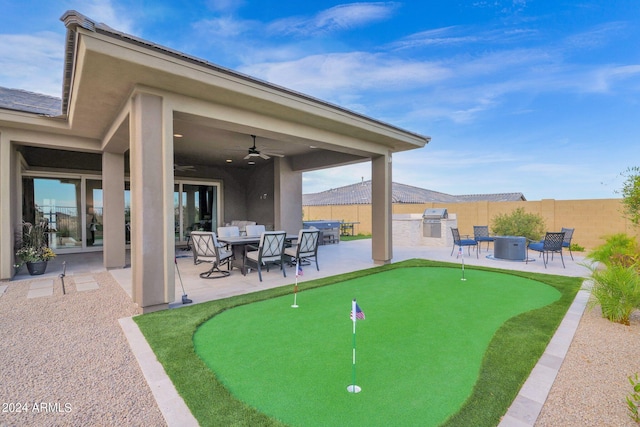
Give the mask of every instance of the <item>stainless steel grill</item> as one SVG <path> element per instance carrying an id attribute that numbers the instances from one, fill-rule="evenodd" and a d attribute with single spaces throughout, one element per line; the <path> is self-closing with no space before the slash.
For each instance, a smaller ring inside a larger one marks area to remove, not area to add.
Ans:
<path id="1" fill-rule="evenodd" d="M 423 216 L 423 237 L 430 237 L 441 238 L 441 221 L 448 218 L 448 213 L 446 208 L 429 208 L 424 211 Z"/>

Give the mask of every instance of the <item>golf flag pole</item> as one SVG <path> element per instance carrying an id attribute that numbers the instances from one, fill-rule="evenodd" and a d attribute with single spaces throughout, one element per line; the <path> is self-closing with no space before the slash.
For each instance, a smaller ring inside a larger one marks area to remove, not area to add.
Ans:
<path id="1" fill-rule="evenodd" d="M 357 319 L 363 319 L 365 318 L 364 314 L 358 305 L 355 298 L 354 298 L 352 302 L 351 317 L 350 315 L 353 325 L 353 330 L 352 337 L 353 335 L 352 354 L 352 383 L 347 388 L 348 392 L 353 393 L 359 393 L 362 389 L 356 385 L 356 327 Z"/>
<path id="2" fill-rule="evenodd" d="M 466 281 L 464 267 L 464 256 L 462 248 L 462 246 L 459 246 L 459 252 L 461 256 L 461 262 L 462 274 L 461 281 Z"/>
<path id="3" fill-rule="evenodd" d="M 298 308 L 297 302 L 298 282 L 298 277 L 302 271 L 300 264 L 300 259 L 296 257 L 296 272 L 295 276 L 294 295 L 294 302 L 292 306 L 290 307 L 294 308 Z"/>

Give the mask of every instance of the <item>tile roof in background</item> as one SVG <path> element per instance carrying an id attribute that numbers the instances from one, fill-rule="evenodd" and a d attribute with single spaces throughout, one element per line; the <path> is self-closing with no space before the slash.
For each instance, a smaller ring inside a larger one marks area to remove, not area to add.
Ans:
<path id="1" fill-rule="evenodd" d="M 49 116 L 57 116 L 61 114 L 61 99 L 47 95 L 35 93 L 23 90 L 0 87 L 0 108 L 5 109 Z"/>
<path id="2" fill-rule="evenodd" d="M 455 203 L 481 201 L 522 201 L 526 200 L 522 193 L 481 194 L 473 195 L 462 195 L 456 196 L 394 182 L 392 185 L 392 202 L 414 204 L 434 202 L 443 203 Z M 303 194 L 303 206 L 339 205 L 362 204 L 371 204 L 371 180 L 332 189 L 317 193 Z"/>

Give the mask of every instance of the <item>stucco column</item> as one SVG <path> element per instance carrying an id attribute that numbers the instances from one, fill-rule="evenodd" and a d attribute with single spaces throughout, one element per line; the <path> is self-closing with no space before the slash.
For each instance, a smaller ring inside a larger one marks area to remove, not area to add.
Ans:
<path id="1" fill-rule="evenodd" d="M 174 263 L 175 249 L 173 199 L 173 157 L 172 114 L 165 105 L 161 97 L 145 93 L 137 93 L 132 100 L 130 119 L 130 166 L 131 188 L 131 252 L 133 300 L 146 312 L 168 308 L 168 303 L 175 299 L 174 280 Z"/>
<path id="2" fill-rule="evenodd" d="M 297 234 L 302 227 L 302 172 L 293 171 L 289 160 L 285 158 L 274 158 L 274 225 L 275 229 L 285 230 L 289 234 Z"/>
<path id="3" fill-rule="evenodd" d="M 11 144 L 7 136 L 0 132 L 0 200 L 4 201 L 0 205 L 0 279 L 10 279 L 13 277 L 14 243 L 14 236 L 11 218 L 11 206 L 15 199 L 11 197 L 12 192 L 11 167 Z"/>
<path id="4" fill-rule="evenodd" d="M 372 158 L 372 187 L 371 192 L 372 208 L 372 255 L 373 261 L 377 264 L 386 264 L 391 262 L 392 256 L 392 171 L 391 154 Z"/>
<path id="5" fill-rule="evenodd" d="M 104 152 L 102 156 L 102 165 L 103 177 L 102 181 L 103 197 L 103 261 L 105 268 L 123 268 L 126 264 L 125 214 L 124 189 L 124 155 Z"/>

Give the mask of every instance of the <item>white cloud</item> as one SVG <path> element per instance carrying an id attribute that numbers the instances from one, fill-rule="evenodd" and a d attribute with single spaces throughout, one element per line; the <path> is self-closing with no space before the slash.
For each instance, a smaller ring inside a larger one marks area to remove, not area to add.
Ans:
<path id="1" fill-rule="evenodd" d="M 207 37 L 215 37 L 219 43 L 220 39 L 229 39 L 240 36 L 252 28 L 254 23 L 247 20 L 239 20 L 229 16 L 225 16 L 209 19 L 201 20 L 193 24 L 194 29 Z"/>
<path id="2" fill-rule="evenodd" d="M 356 164 L 310 172 L 303 174 L 303 193 L 307 194 L 325 191 L 332 188 L 336 188 L 360 182 L 363 180 L 366 181 L 371 179 L 371 162 L 364 162 Z"/>
<path id="3" fill-rule="evenodd" d="M 628 26 L 625 22 L 619 21 L 614 22 L 609 22 L 601 24 L 583 32 L 571 35 L 564 41 L 565 45 L 573 49 L 581 49 L 579 50 L 598 48 L 609 44 L 614 39 L 624 36 Z"/>
<path id="4" fill-rule="evenodd" d="M 60 34 L 49 32 L 42 32 L 29 35 L 0 34 L 0 79 L 5 87 L 20 89 L 46 94 L 53 96 L 60 97 L 62 92 L 62 74 L 64 50 L 64 37 Z"/>
<path id="5" fill-rule="evenodd" d="M 403 49 L 418 48 L 428 46 L 459 45 L 480 41 L 477 35 L 456 35 L 452 34 L 460 27 L 453 26 L 447 27 L 424 31 L 410 35 L 396 42 L 389 44 L 389 49 Z"/>
<path id="6" fill-rule="evenodd" d="M 344 91 L 358 91 L 365 90 L 386 91 L 425 85 L 439 81 L 450 75 L 450 70 L 433 63 L 391 58 L 385 55 L 362 52 L 352 52 L 350 53 L 335 53 L 323 55 L 312 55 L 291 61 L 258 63 L 243 67 L 240 70 L 251 75 L 307 93 L 325 97 Z"/>
<path id="7" fill-rule="evenodd" d="M 131 34 L 135 31 L 134 26 L 134 22 L 131 18 L 131 11 L 126 7 L 118 4 L 110 0 L 86 0 L 82 1 L 74 1 L 68 2 L 69 8 L 74 9 L 91 19 L 99 23 L 104 23 L 116 30 Z"/>
<path id="8" fill-rule="evenodd" d="M 640 65 L 627 65 L 625 66 L 607 66 L 601 67 L 593 71 L 592 78 L 588 80 L 585 86 L 586 91 L 601 92 L 606 93 L 614 90 L 616 85 L 625 82 L 624 91 L 634 90 L 636 91 L 640 90 Z M 631 80 L 636 77 L 635 85 Z"/>
<path id="9" fill-rule="evenodd" d="M 270 32 L 277 34 L 289 34 L 307 35 L 320 34 L 345 30 L 366 26 L 372 23 L 387 20 L 400 4 L 393 2 L 373 2 L 371 3 L 355 3 L 336 6 L 322 11 L 311 17 L 290 17 L 272 22 L 268 27 Z"/>

